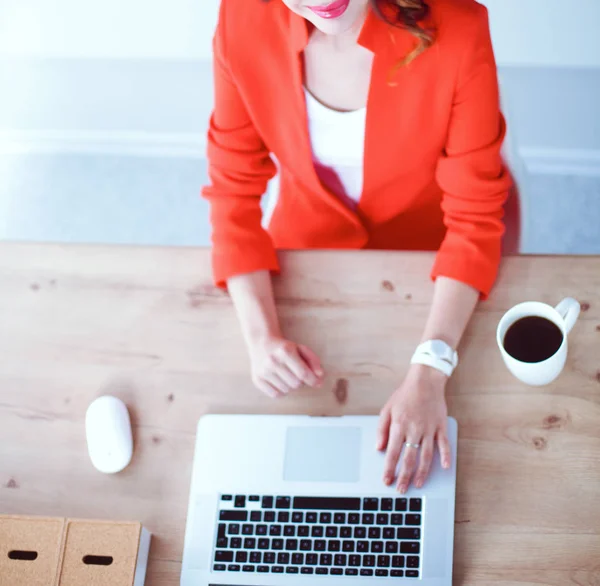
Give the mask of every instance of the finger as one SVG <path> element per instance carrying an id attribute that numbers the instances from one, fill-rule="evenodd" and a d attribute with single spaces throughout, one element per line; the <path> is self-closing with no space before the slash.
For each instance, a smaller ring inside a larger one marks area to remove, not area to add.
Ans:
<path id="1" fill-rule="evenodd" d="M 279 375 L 275 370 L 263 375 L 263 379 L 278 391 L 283 394 L 288 394 L 291 390 L 290 388 Z"/>
<path id="2" fill-rule="evenodd" d="M 318 382 L 318 379 L 301 355 L 298 350 L 294 349 L 292 352 L 286 353 L 283 362 L 293 375 L 298 381 L 312 387 Z"/>
<path id="3" fill-rule="evenodd" d="M 435 444 L 434 435 L 434 433 L 426 434 L 421 443 L 421 447 L 419 457 L 419 463 L 415 477 L 415 487 L 420 488 L 423 486 L 429 474 L 433 458 Z"/>
<path id="4" fill-rule="evenodd" d="M 316 376 L 321 380 L 324 375 L 324 371 L 321 362 L 319 358 L 311 349 L 304 345 L 299 345 L 298 348 L 300 355 Z"/>
<path id="5" fill-rule="evenodd" d="M 452 459 L 451 452 L 450 444 L 446 432 L 446 428 L 439 430 L 437 434 L 437 443 L 440 454 L 441 463 L 443 468 L 446 469 L 450 468 Z"/>
<path id="6" fill-rule="evenodd" d="M 405 434 L 404 428 L 400 423 L 392 422 L 390 427 L 386 453 L 384 464 L 384 471 L 383 478 L 386 485 L 392 484 L 396 475 L 397 464 L 402 450 L 402 446 L 404 442 Z"/>
<path id="7" fill-rule="evenodd" d="M 275 388 L 267 382 L 259 379 L 254 382 L 254 383 L 258 390 L 265 394 L 271 398 L 275 399 L 281 397 L 281 393 Z"/>
<path id="8" fill-rule="evenodd" d="M 286 354 L 286 356 L 282 362 L 275 367 L 274 371 L 279 377 L 289 388 L 294 390 L 300 388 L 302 385 L 302 380 L 298 378 L 290 368 L 287 362 L 288 358 Z"/>
<path id="9" fill-rule="evenodd" d="M 388 444 L 389 437 L 390 433 L 391 417 L 391 411 L 386 407 L 384 407 L 380 414 L 378 425 L 377 436 L 377 450 L 381 451 L 385 450 Z"/>
<path id="10" fill-rule="evenodd" d="M 397 485 L 399 492 L 404 493 L 407 491 L 416 468 L 419 450 L 420 448 L 405 445 L 403 448 L 403 452 L 400 461 L 400 468 Z M 422 433 L 415 433 L 413 432 L 406 437 L 408 437 L 407 442 L 414 444 L 421 444 Z"/>

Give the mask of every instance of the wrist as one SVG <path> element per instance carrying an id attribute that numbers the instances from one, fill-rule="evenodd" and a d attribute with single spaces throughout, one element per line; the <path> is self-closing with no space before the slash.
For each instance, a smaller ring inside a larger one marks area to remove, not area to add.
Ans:
<path id="1" fill-rule="evenodd" d="M 411 364 L 408 373 L 407 377 L 419 384 L 426 384 L 430 388 L 437 389 L 443 393 L 445 389 L 449 377 L 441 371 L 429 366 L 422 364 Z"/>

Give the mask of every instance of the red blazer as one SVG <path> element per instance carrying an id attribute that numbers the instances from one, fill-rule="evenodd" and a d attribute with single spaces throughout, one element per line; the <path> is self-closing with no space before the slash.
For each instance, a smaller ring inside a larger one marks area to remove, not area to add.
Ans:
<path id="1" fill-rule="evenodd" d="M 443 275 L 469 284 L 486 296 L 494 283 L 501 255 L 503 208 L 511 182 L 499 153 L 506 129 L 500 110 L 496 67 L 485 8 L 473 0 L 429 0 L 431 12 L 427 25 L 437 29 L 434 45 L 390 77 L 395 67 L 417 44 L 410 32 L 392 27 L 370 12 L 361 32 L 358 43 L 375 53 L 367 107 L 363 191 L 357 210 L 353 211 L 320 183 L 313 165 L 303 89 L 302 52 L 311 33 L 307 21 L 291 12 L 278 0 L 222 0 L 218 27 L 214 39 L 215 108 L 209 125 L 208 150 L 210 184 L 202 192 L 210 202 L 213 233 L 213 263 L 216 283 L 221 287 L 229 277 L 263 269 L 278 271 L 276 248 L 438 250 L 431 277 Z M 280 174 L 280 196 L 268 230 L 261 227 L 260 198 L 277 170 L 269 154 L 277 156 Z"/>

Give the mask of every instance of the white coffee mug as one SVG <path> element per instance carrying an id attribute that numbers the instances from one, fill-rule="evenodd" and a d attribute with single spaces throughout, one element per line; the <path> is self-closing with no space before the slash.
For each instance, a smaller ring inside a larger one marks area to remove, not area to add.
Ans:
<path id="1" fill-rule="evenodd" d="M 517 305 L 504 314 L 497 328 L 497 343 L 505 363 L 508 368 L 514 376 L 526 384 L 534 386 L 541 386 L 549 384 L 559 376 L 565 365 L 568 347 L 567 336 L 575 324 L 580 312 L 580 305 L 574 298 L 565 298 L 554 308 L 549 305 L 539 302 L 527 302 Z M 554 355 L 540 362 L 530 363 L 519 361 L 509 354 L 504 347 L 504 338 L 509 328 L 520 319 L 532 316 L 542 317 L 554 323 L 561 331 L 563 338 L 561 345 Z"/>

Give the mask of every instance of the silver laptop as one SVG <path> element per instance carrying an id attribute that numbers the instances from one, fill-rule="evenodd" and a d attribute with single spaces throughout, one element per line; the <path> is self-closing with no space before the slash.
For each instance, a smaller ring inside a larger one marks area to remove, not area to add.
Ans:
<path id="1" fill-rule="evenodd" d="M 405 496 L 382 484 L 383 456 L 375 450 L 377 417 L 235 416 L 210 415 L 202 418 L 198 426 L 181 580 L 181 586 L 233 585 L 248 586 L 314 585 L 320 583 L 331 585 L 369 584 L 374 586 L 390 580 L 427 586 L 451 586 L 456 472 L 457 423 L 449 417 L 448 426 L 454 464 L 449 471 L 442 468 L 437 454 L 428 482 L 419 490 L 411 488 Z"/>

